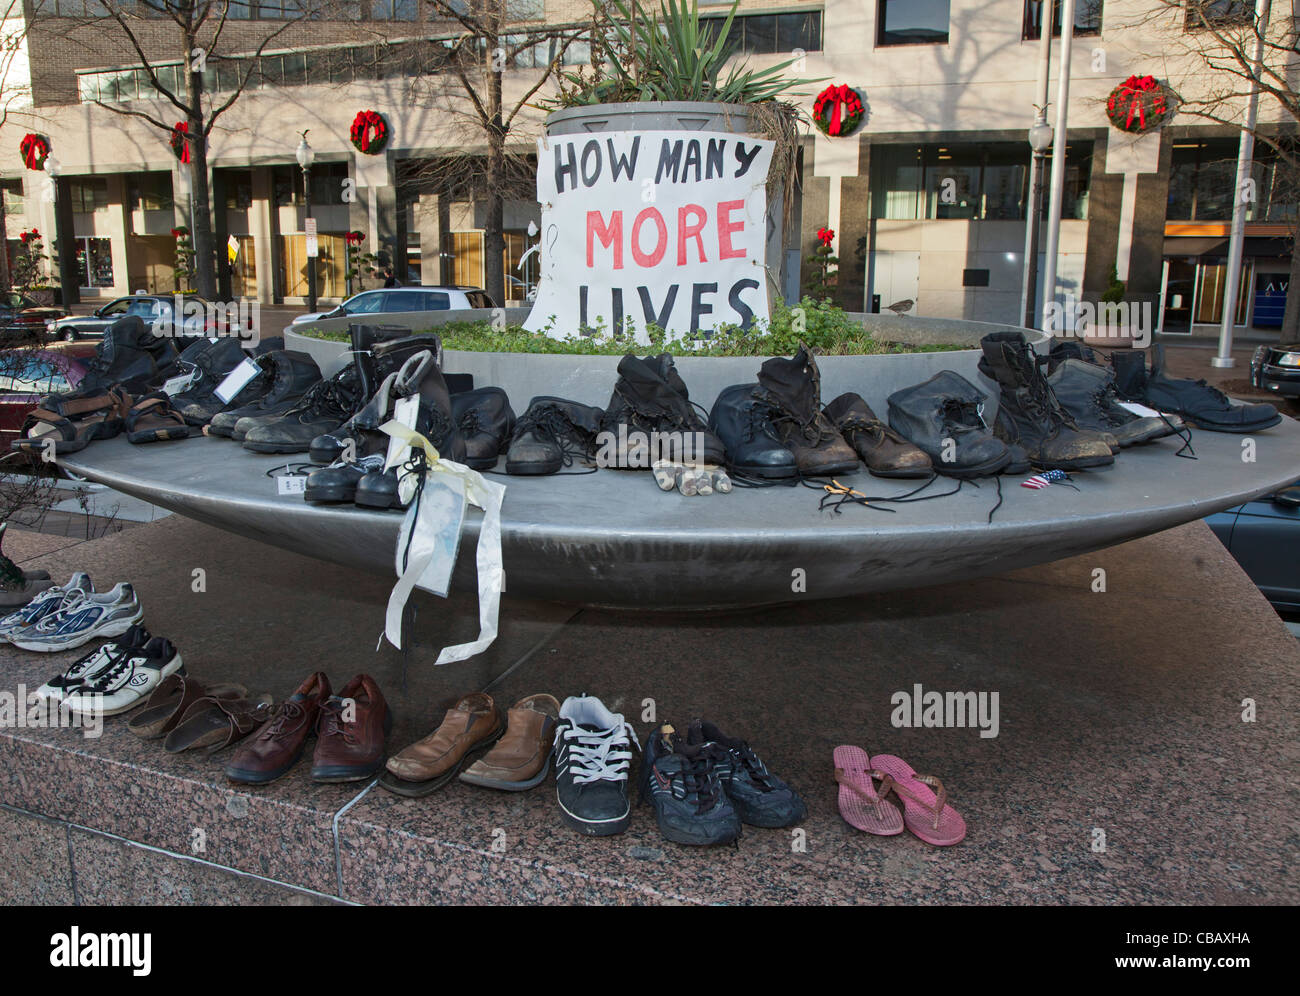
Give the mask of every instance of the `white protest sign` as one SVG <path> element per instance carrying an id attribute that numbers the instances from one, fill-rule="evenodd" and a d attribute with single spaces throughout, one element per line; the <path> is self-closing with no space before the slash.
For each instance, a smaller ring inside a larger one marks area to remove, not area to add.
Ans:
<path id="1" fill-rule="evenodd" d="M 654 323 L 679 339 L 726 323 L 745 327 L 768 318 L 765 270 L 766 222 L 766 181 L 775 143 L 731 133 L 667 131 L 644 131 L 549 137 L 539 141 L 537 196 L 542 209 L 541 276 L 535 302 L 524 328 L 562 338 L 603 326 L 606 332 L 630 325 L 640 342 L 648 342 L 645 326 Z"/>

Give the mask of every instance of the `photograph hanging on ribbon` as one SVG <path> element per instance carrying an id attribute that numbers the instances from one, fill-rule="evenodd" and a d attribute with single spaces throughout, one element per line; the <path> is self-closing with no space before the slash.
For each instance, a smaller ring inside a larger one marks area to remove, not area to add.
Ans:
<path id="1" fill-rule="evenodd" d="M 415 580 L 415 587 L 446 598 L 459 547 L 466 502 L 464 483 L 460 478 L 445 474 L 430 474 L 425 478 L 417 507 L 412 507 L 406 515 L 399 535 L 397 568 L 399 577 L 407 571 L 418 567 L 420 571 Z"/>
<path id="2" fill-rule="evenodd" d="M 560 338 L 614 331 L 632 331 L 640 343 L 648 343 L 647 326 L 655 325 L 674 339 L 691 339 L 720 325 L 749 326 L 768 320 L 766 265 L 766 181 L 775 143 L 743 135 L 710 132 L 645 131 L 550 137 L 539 140 L 537 191 L 541 210 L 541 276 L 535 302 L 524 328 Z"/>

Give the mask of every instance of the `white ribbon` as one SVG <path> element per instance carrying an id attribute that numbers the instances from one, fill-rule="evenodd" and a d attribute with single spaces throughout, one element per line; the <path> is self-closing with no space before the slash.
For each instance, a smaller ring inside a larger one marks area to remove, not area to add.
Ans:
<path id="1" fill-rule="evenodd" d="M 452 475 L 462 480 L 467 501 L 485 512 L 476 547 L 480 631 L 477 639 L 468 643 L 444 648 L 434 664 L 439 665 L 469 658 L 484 651 L 497 637 L 500 596 L 505 586 L 501 549 L 500 511 L 506 489 L 504 485 L 484 479 L 480 473 L 456 462 L 440 458 L 438 451 L 425 437 L 397 421 L 390 421 L 379 427 L 381 431 L 411 447 L 421 447 L 427 458 L 426 480 L 435 473 Z M 439 524 L 421 521 L 416 505 L 413 501 L 399 532 L 397 551 L 397 571 L 399 579 L 391 593 L 386 612 L 385 637 L 398 649 L 402 648 L 401 617 L 411 592 L 417 585 L 437 550 L 433 542 L 420 542 L 420 538 L 431 539 Z M 403 570 L 402 561 L 406 537 L 417 530 L 411 546 L 411 556 Z M 385 470 L 405 460 L 404 449 L 390 455 Z"/>

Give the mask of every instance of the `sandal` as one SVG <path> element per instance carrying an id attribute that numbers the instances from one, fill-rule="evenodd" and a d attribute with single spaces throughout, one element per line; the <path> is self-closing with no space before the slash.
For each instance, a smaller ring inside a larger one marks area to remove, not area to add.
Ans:
<path id="1" fill-rule="evenodd" d="M 176 440 L 188 438 L 189 428 L 183 417 L 172 405 L 170 397 L 163 392 L 159 391 L 147 395 L 137 400 L 125 417 L 125 426 L 129 442 L 139 444 L 165 440 Z"/>
<path id="2" fill-rule="evenodd" d="M 166 677 L 153 692 L 142 710 L 129 720 L 128 730 L 145 740 L 159 739 L 171 732 L 194 703 L 203 698 L 239 699 L 247 697 L 248 691 L 243 685 L 232 683 L 220 683 L 207 688 L 198 680 L 181 672 Z"/>
<path id="3" fill-rule="evenodd" d="M 881 781 L 880 794 L 882 798 L 892 791 L 904 806 L 903 821 L 907 829 L 924 841 L 936 846 L 951 846 L 963 840 L 967 832 L 964 820 L 952 807 L 946 804 L 947 792 L 938 777 L 917 774 L 906 762 L 893 755 L 882 754 L 872 757 L 872 776 Z"/>
<path id="4" fill-rule="evenodd" d="M 841 815 L 851 826 L 868 833 L 885 836 L 901 834 L 904 829 L 903 817 L 897 806 L 884 802 L 883 796 L 877 793 L 872 781 L 873 772 L 869 755 L 859 747 L 844 745 L 834 748 L 835 779 L 839 784 L 838 804 Z"/>
<path id="5" fill-rule="evenodd" d="M 254 698 L 219 698 L 209 695 L 195 701 L 186 711 L 179 722 L 166 737 L 163 748 L 170 753 L 178 753 L 189 749 L 206 748 L 208 753 L 214 753 L 246 737 L 271 716 L 272 697 L 267 693 Z"/>
<path id="6" fill-rule="evenodd" d="M 21 452 L 44 452 L 47 441 L 53 440 L 56 455 L 79 452 L 92 440 L 112 438 L 121 432 L 124 416 L 130 407 L 131 399 L 121 387 L 114 387 L 80 396 L 73 394 L 48 396 L 40 401 L 40 406 L 28 414 L 22 429 L 23 437 L 12 442 L 11 449 Z"/>

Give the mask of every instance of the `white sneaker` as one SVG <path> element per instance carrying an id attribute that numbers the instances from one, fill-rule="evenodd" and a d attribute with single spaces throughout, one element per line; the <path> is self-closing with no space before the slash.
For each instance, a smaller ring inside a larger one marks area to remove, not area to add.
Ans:
<path id="1" fill-rule="evenodd" d="M 69 691 L 62 700 L 62 707 L 73 713 L 83 714 L 93 712 L 108 716 L 128 711 L 147 699 L 162 680 L 183 668 L 182 658 L 170 640 L 154 636 L 142 647 L 129 648 L 117 655 L 110 663 Z"/>
<path id="2" fill-rule="evenodd" d="M 143 647 L 152 636 L 144 626 L 132 626 L 118 641 L 106 643 L 76 661 L 63 671 L 38 688 L 36 694 L 44 699 L 61 700 L 68 693 L 86 681 L 91 680 L 123 653 Z"/>
<path id="3" fill-rule="evenodd" d="M 97 637 L 101 638 L 122 636 L 133 625 L 143 620 L 143 609 L 130 583 L 120 583 L 107 593 L 95 594 L 82 591 L 70 592 L 56 612 L 9 638 L 15 647 L 38 652 L 55 652 L 79 647 Z"/>

